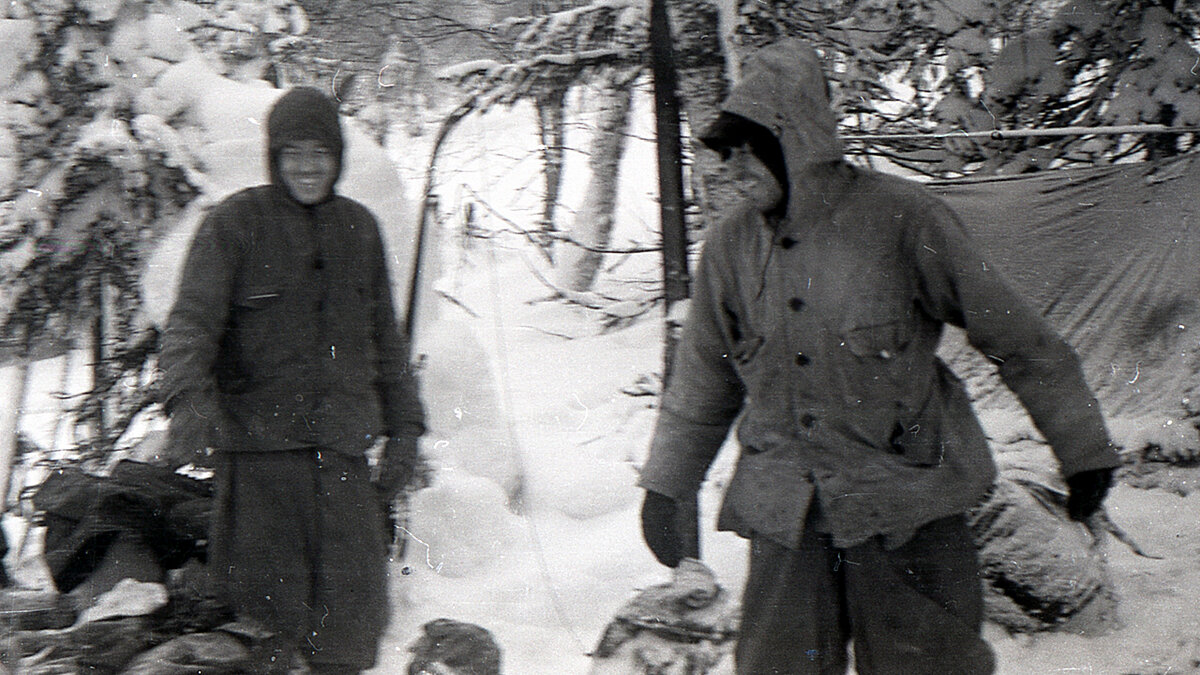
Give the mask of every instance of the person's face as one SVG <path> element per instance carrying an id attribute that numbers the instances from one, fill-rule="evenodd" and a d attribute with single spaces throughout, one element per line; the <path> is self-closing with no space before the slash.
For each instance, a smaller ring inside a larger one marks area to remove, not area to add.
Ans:
<path id="1" fill-rule="evenodd" d="M 279 174 L 286 188 L 292 197 L 302 204 L 311 205 L 322 201 L 329 196 L 336 176 L 337 158 L 332 150 L 316 140 L 299 140 L 287 143 L 279 152 Z"/>
<path id="2" fill-rule="evenodd" d="M 748 143 L 732 147 L 721 150 L 724 172 L 740 194 L 748 200 L 759 210 L 765 212 L 775 208 L 783 197 L 783 188 L 768 167 L 752 152 Z"/>

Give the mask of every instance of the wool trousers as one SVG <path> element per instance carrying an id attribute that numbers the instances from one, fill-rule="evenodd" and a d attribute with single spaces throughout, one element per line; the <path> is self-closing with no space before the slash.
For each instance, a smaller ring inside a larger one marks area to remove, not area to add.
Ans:
<path id="1" fill-rule="evenodd" d="M 743 617 L 735 654 L 737 675 L 840 675 L 847 671 L 850 661 L 847 645 L 853 644 L 854 666 L 858 675 L 985 675 L 994 671 L 994 655 L 980 634 L 983 606 L 977 555 L 963 515 L 930 522 L 899 548 L 887 551 L 880 536 L 846 550 L 833 547 L 828 536 L 815 531 L 816 515 L 811 515 L 800 545 L 794 549 L 762 537 L 751 538 L 750 565 L 743 597 Z"/>
<path id="2" fill-rule="evenodd" d="M 385 520 L 381 500 L 371 482 L 367 460 L 325 449 L 311 448 L 285 451 L 220 453 L 216 471 L 216 501 L 209 545 L 209 567 L 217 595 L 237 612 L 239 619 L 251 619 L 274 635 L 262 641 L 256 654 L 253 672 L 284 672 L 299 657 L 312 665 L 315 672 L 353 672 L 368 669 L 375 663 L 377 646 L 388 620 Z"/>

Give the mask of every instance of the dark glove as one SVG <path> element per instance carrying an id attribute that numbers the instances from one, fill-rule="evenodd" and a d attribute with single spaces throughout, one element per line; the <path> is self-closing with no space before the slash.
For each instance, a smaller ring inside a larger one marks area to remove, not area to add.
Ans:
<path id="1" fill-rule="evenodd" d="M 1068 489 L 1067 509 L 1069 517 L 1074 520 L 1082 522 L 1086 520 L 1099 509 L 1112 483 L 1113 469 L 1109 468 L 1103 468 L 1078 472 L 1066 478 Z"/>
<path id="2" fill-rule="evenodd" d="M 683 508 L 675 499 L 647 489 L 641 512 L 642 532 L 648 546 L 659 562 L 666 566 L 675 568 L 684 557 L 698 558 L 697 527 L 695 508 Z"/>
<path id="3" fill-rule="evenodd" d="M 401 491 L 413 481 L 418 461 L 418 439 L 414 436 L 402 435 L 387 439 L 380 460 L 380 470 L 376 485 L 385 502 L 390 504 Z"/>

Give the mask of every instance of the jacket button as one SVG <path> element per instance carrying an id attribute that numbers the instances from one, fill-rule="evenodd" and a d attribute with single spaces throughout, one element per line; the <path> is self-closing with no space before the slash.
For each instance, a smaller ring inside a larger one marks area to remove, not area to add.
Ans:
<path id="1" fill-rule="evenodd" d="M 801 418 L 800 423 L 806 428 L 811 429 L 814 425 L 816 421 L 815 416 L 810 413 L 805 413 Z"/>
<path id="2" fill-rule="evenodd" d="M 788 300 L 788 304 L 789 308 L 793 311 L 797 311 L 801 310 L 804 306 L 804 301 L 798 297 L 794 297 Z"/>
<path id="3" fill-rule="evenodd" d="M 795 359 L 795 363 L 799 366 L 807 366 L 811 362 L 811 358 L 801 352 L 797 352 Z"/>
<path id="4" fill-rule="evenodd" d="M 325 269 L 325 261 L 323 257 L 317 256 L 319 257 L 314 258 L 313 265 L 313 269 L 319 271 Z"/>
<path id="5" fill-rule="evenodd" d="M 789 236 L 784 236 L 778 243 L 785 249 L 789 249 L 793 247 L 797 244 L 797 241 L 793 238 Z"/>

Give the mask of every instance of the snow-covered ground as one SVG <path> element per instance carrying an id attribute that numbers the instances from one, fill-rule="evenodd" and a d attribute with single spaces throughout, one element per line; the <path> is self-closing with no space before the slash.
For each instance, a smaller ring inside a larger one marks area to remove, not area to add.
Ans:
<path id="1" fill-rule="evenodd" d="M 467 240 L 458 236 L 459 216 L 448 217 L 437 250 L 437 280 L 417 347 L 427 358 L 422 380 L 432 428 L 424 447 L 437 468 L 433 486 L 415 495 L 406 556 L 392 565 L 393 618 L 376 673 L 403 673 L 408 649 L 424 622 L 441 616 L 476 623 L 492 631 L 503 649 L 506 674 L 586 673 L 587 657 L 614 611 L 637 590 L 668 578 L 643 545 L 637 523 L 641 492 L 633 485 L 655 421 L 654 396 L 636 395 L 643 377 L 662 369 L 662 308 L 604 331 L 598 313 L 548 298 L 545 262 L 495 213 L 527 226 L 534 221 L 540 187 L 536 180 L 535 133 L 525 109 L 469 118 L 452 137 L 440 188 L 444 212 L 459 214 L 473 201 L 478 225 L 495 236 Z M 986 630 L 1004 675 L 1052 673 L 1200 673 L 1200 497 L 1121 487 L 1109 499 L 1111 517 L 1160 560 L 1138 557 L 1114 540 L 1107 545 L 1109 572 L 1119 598 L 1118 623 L 1103 633 L 1085 636 L 1056 633 L 1012 636 L 993 625 Z M 655 184 L 645 107 L 640 107 L 623 176 L 616 245 L 653 241 Z M 658 263 L 653 253 L 610 260 L 600 290 L 629 301 L 644 300 Z M 737 537 L 707 531 L 703 543 L 704 558 L 727 588 L 738 590 L 745 568 L 745 546 Z M 36 390 L 27 402 L 26 429 L 45 442 L 57 408 L 48 393 L 59 386 L 58 363 L 43 363 L 32 379 Z M 424 140 L 400 137 L 390 145 L 412 204 L 425 160 Z M 564 223 L 585 189 L 581 158 L 574 157 L 564 182 Z M 734 458 L 725 451 L 703 496 L 704 525 L 711 531 L 721 478 Z M 236 97 L 196 96 L 231 116 L 247 114 Z M 392 238 L 394 255 L 403 255 L 404 233 Z M 158 268 L 160 290 L 170 282 L 169 268 Z M 571 147 L 580 147 L 587 128 L 578 127 Z M 257 168 L 243 167 L 246 177 L 262 176 Z M 251 142 L 238 152 L 257 152 Z M 720 672 L 733 672 L 727 659 Z"/>

